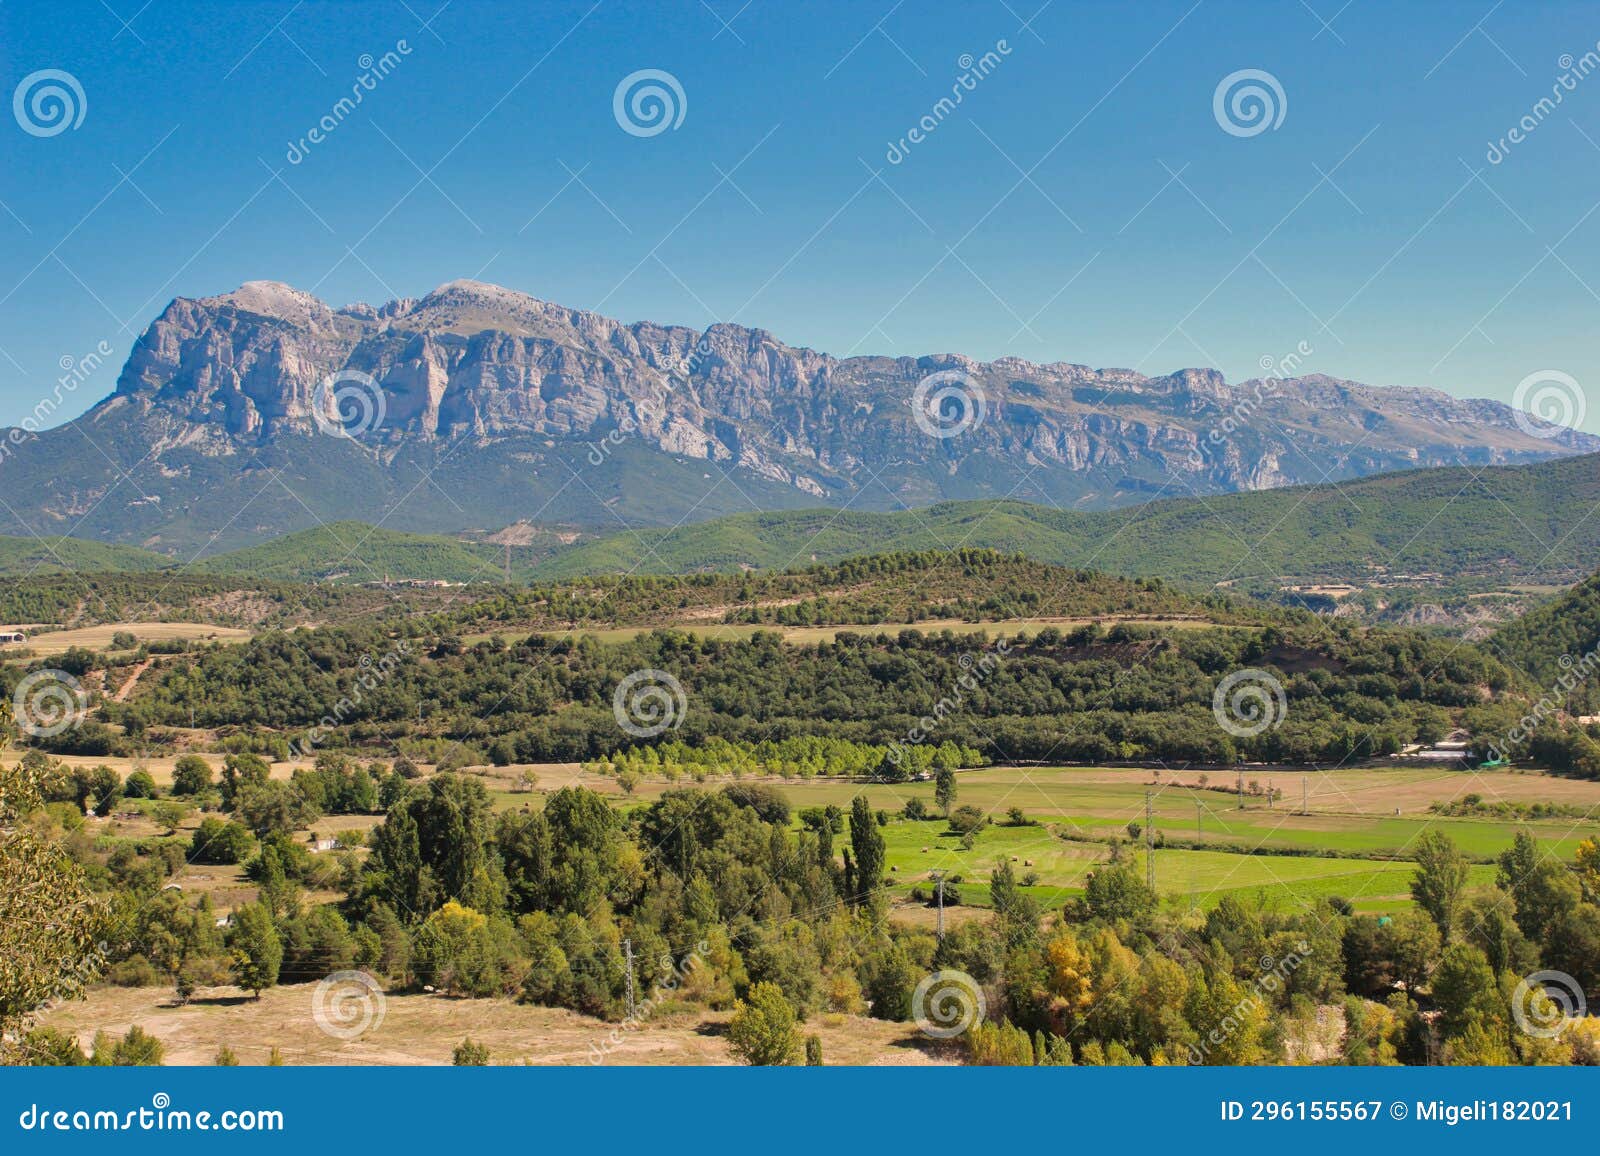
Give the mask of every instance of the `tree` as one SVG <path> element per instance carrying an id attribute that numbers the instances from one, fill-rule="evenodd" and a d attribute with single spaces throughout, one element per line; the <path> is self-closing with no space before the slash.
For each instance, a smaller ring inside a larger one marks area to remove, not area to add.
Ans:
<path id="1" fill-rule="evenodd" d="M 75 996 L 104 961 L 101 939 L 107 927 L 106 906 L 91 893 L 82 866 L 49 842 L 33 825 L 21 821 L 41 804 L 39 763 L 26 761 L 0 770 L 0 910 L 0 1055 L 9 1050 L 24 1017 L 47 1001 Z"/>
<path id="2" fill-rule="evenodd" d="M 221 777 L 221 791 L 223 808 L 230 810 L 234 808 L 238 795 L 246 788 L 260 786 L 268 782 L 270 774 L 270 765 L 259 756 L 247 753 L 229 754 L 225 759 Z"/>
<path id="3" fill-rule="evenodd" d="M 954 804 L 958 793 L 956 776 L 954 770 L 948 767 L 942 767 L 936 772 L 934 798 L 936 804 L 947 817 Z"/>
<path id="4" fill-rule="evenodd" d="M 128 776 L 123 786 L 124 796 L 128 798 L 153 799 L 157 796 L 157 785 L 148 770 L 141 767 L 131 772 Z"/>
<path id="5" fill-rule="evenodd" d="M 849 824 L 852 849 L 855 857 L 855 895 L 850 898 L 856 907 L 873 904 L 881 886 L 885 867 L 885 840 L 877 824 L 865 795 L 857 795 L 852 802 Z"/>
<path id="6" fill-rule="evenodd" d="M 230 939 L 233 955 L 233 967 L 239 986 L 254 993 L 258 1000 L 262 990 L 276 985 L 283 956 L 282 943 L 265 906 L 252 902 L 235 911 L 233 933 Z"/>
<path id="7" fill-rule="evenodd" d="M 1431 988 L 1434 1001 L 1440 1012 L 1439 1027 L 1446 1037 L 1463 1036 L 1474 1023 L 1489 1027 L 1498 1026 L 1503 1033 L 1506 1006 L 1486 957 L 1478 948 L 1464 944 L 1451 944 L 1445 951 L 1431 978 Z"/>
<path id="8" fill-rule="evenodd" d="M 469 1036 L 453 1048 L 452 1061 L 453 1066 L 488 1066 L 490 1061 L 490 1051 L 486 1045 L 472 1041 Z"/>
<path id="9" fill-rule="evenodd" d="M 1155 909 L 1159 899 L 1130 863 L 1125 861 L 1110 863 L 1090 873 L 1085 882 L 1084 902 L 1092 917 L 1108 920 L 1135 919 Z"/>
<path id="10" fill-rule="evenodd" d="M 1208 977 L 1197 974 L 1193 979 L 1185 1003 L 1185 1015 L 1199 1036 L 1198 1055 L 1190 1053 L 1200 1064 L 1225 1066 L 1261 1064 L 1267 1056 L 1264 1041 L 1268 1024 L 1268 1008 L 1260 996 L 1248 991 L 1225 972 L 1219 971 Z"/>
<path id="11" fill-rule="evenodd" d="M 1468 881 L 1469 864 L 1451 839 L 1442 832 L 1431 831 L 1422 835 L 1417 842 L 1415 856 L 1417 868 L 1410 885 L 1411 894 L 1416 903 L 1433 918 L 1443 942 L 1449 943 L 1458 921 Z"/>
<path id="12" fill-rule="evenodd" d="M 768 981 L 752 985 L 747 1000 L 738 1001 L 728 1030 L 730 1046 L 745 1063 L 755 1066 L 791 1065 L 795 1063 L 801 1044 L 794 1008 L 777 985 Z"/>
<path id="13" fill-rule="evenodd" d="M 1398 980 L 1404 983 L 1408 995 L 1414 996 L 1418 988 L 1423 985 L 1440 951 L 1441 941 L 1437 928 L 1425 913 L 1413 910 L 1402 912 L 1381 927 L 1380 942 Z"/>
<path id="14" fill-rule="evenodd" d="M 319 817 L 317 807 L 292 785 L 282 781 L 270 781 L 238 788 L 234 796 L 236 813 L 239 821 L 260 838 L 274 833 L 287 833 L 309 825 Z"/>
<path id="15" fill-rule="evenodd" d="M 88 776 L 83 801 L 84 809 L 102 817 L 110 815 L 123 796 L 122 781 L 114 769 L 106 765 L 95 766 Z"/>
<path id="16" fill-rule="evenodd" d="M 1513 845 L 1498 858 L 1497 884 L 1512 895 L 1515 901 L 1515 918 L 1518 926 L 1529 939 L 1538 942 L 1545 941 L 1549 927 L 1581 901 L 1581 885 L 1564 866 L 1544 851 L 1530 831 L 1519 831 L 1514 838 Z"/>
<path id="17" fill-rule="evenodd" d="M 254 840 L 249 831 L 238 823 L 211 816 L 204 817 L 191 838 L 188 858 L 192 863 L 209 864 L 232 864 L 242 862 L 250 853 Z"/>
<path id="18" fill-rule="evenodd" d="M 186 754 L 178 758 L 175 764 L 173 781 L 172 794 L 178 796 L 191 796 L 201 794 L 211 787 L 213 778 L 210 764 L 202 757 L 192 754 Z"/>

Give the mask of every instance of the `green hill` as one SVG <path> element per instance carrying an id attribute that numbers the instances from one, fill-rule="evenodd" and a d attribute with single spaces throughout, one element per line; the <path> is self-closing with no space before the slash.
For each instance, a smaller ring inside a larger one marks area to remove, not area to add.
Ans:
<path id="1" fill-rule="evenodd" d="M 1600 520 L 1587 516 L 1600 499 L 1600 456 L 1592 455 L 1530 466 L 1406 471 L 1342 483 L 1197 498 L 1170 498 L 1116 511 L 1079 512 L 1010 501 L 958 502 L 888 514 L 820 510 L 738 515 L 672 529 L 619 534 L 580 544 L 537 565 L 538 578 L 624 572 L 657 573 L 799 566 L 871 553 L 983 547 L 1069 566 L 1188 582 L 1271 589 L 1286 581 L 1382 581 L 1402 587 L 1420 575 L 1429 584 L 1474 582 L 1565 585 L 1580 578 L 1600 548 Z"/>
<path id="2" fill-rule="evenodd" d="M 333 581 L 362 582 L 407 581 L 498 582 L 503 578 L 500 553 L 494 546 L 480 545 L 441 535 L 411 534 L 346 520 L 291 534 L 261 544 L 199 560 L 190 569 L 202 573 L 247 575 L 253 578 L 286 582 Z"/>
<path id="3" fill-rule="evenodd" d="M 1525 674 L 1531 682 L 1577 713 L 1591 713 L 1600 696 L 1600 596 L 1600 574 L 1594 574 L 1555 599 L 1507 625 L 1478 645 L 1509 666 Z M 1571 683 L 1571 704 L 1566 704 L 1562 679 Z"/>
<path id="4" fill-rule="evenodd" d="M 21 577 L 68 572 L 139 572 L 159 569 L 171 565 L 170 558 L 138 548 L 67 537 L 38 538 L 28 537 L 0 537 L 0 577 Z"/>

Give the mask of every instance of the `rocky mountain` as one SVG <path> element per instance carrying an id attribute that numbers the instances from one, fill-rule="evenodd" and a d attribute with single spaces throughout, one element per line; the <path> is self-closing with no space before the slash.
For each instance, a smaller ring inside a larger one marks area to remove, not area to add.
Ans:
<path id="1" fill-rule="evenodd" d="M 1412 388 L 1381 388 L 1319 376 L 1227 383 L 1215 369 L 1187 369 L 1153 379 L 1130 371 L 1006 358 L 984 364 L 959 355 L 839 358 L 786 345 L 766 331 L 721 324 L 704 330 L 614 320 L 485 284 L 458 280 L 421 298 L 335 308 L 284 284 L 254 281 L 219 297 L 174 300 L 138 341 L 111 395 L 77 421 L 21 440 L 0 463 L 14 533 L 94 537 L 183 554 L 226 549 L 334 519 L 359 519 L 405 531 L 492 528 L 519 520 L 601 527 L 669 525 L 750 510 L 827 506 L 885 510 L 964 498 L 1005 497 L 1104 509 L 1149 497 L 1264 489 L 1411 467 L 1516 463 L 1600 449 L 1600 439 L 1568 431 L 1525 431 L 1509 406 Z"/>

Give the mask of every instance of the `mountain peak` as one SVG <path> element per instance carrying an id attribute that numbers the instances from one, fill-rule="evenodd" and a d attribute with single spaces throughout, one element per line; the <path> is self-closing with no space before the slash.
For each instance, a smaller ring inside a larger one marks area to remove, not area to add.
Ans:
<path id="1" fill-rule="evenodd" d="M 1425 466 L 1524 462 L 1600 448 L 1600 440 L 1571 430 L 1540 437 L 1506 405 L 1408 388 L 1380 388 L 1321 376 L 1275 379 L 1273 388 L 1241 395 L 1215 368 L 1183 368 L 1153 379 L 1137 372 L 1002 357 L 986 363 L 962 354 L 838 357 L 789 345 L 767 331 L 721 322 L 704 330 L 620 321 L 474 280 L 456 280 L 417 298 L 337 310 L 280 281 L 253 281 L 214 298 L 176 300 L 140 339 L 118 379 L 116 400 L 89 413 L 97 445 L 123 439 L 142 471 L 135 495 L 213 494 L 234 483 L 248 505 L 249 465 L 263 452 L 281 455 L 302 478 L 360 475 L 372 493 L 410 493 L 417 471 L 445 452 L 451 479 L 424 527 L 440 529 L 533 517 L 666 523 L 719 512 L 717 500 L 772 509 L 805 504 L 920 506 L 947 499 L 1011 496 L 1061 505 L 1113 506 L 1161 492 L 1175 482 L 1197 493 L 1266 488 Z M 65 431 L 53 450 L 38 442 L 38 475 L 28 473 L 54 528 L 115 490 Z M 337 374 L 376 393 L 373 422 L 348 438 L 329 439 L 318 389 Z M 152 502 L 104 515 L 139 541 L 193 517 L 177 502 Z M 726 495 L 702 493 L 715 469 L 732 477 Z M 370 512 L 338 485 L 345 498 L 332 513 Z M 443 451 L 470 439 L 471 455 Z"/>
<path id="2" fill-rule="evenodd" d="M 242 311 L 285 320 L 304 321 L 327 316 L 332 312 L 327 305 L 313 295 L 282 282 L 271 280 L 252 280 L 227 293 L 200 299 L 198 303 L 210 307 L 231 307 Z"/>

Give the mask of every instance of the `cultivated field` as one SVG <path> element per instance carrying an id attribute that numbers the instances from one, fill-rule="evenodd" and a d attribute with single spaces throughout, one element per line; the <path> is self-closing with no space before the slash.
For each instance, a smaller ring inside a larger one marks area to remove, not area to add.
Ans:
<path id="1" fill-rule="evenodd" d="M 250 631 L 238 628 L 199 623 L 163 622 L 128 622 L 30 634 L 25 647 L 0 647 L 0 658 L 9 650 L 28 649 L 38 657 L 59 654 L 73 647 L 103 650 L 110 649 L 114 635 L 120 632 L 130 633 L 142 643 L 173 640 L 237 642 L 250 637 Z"/>

